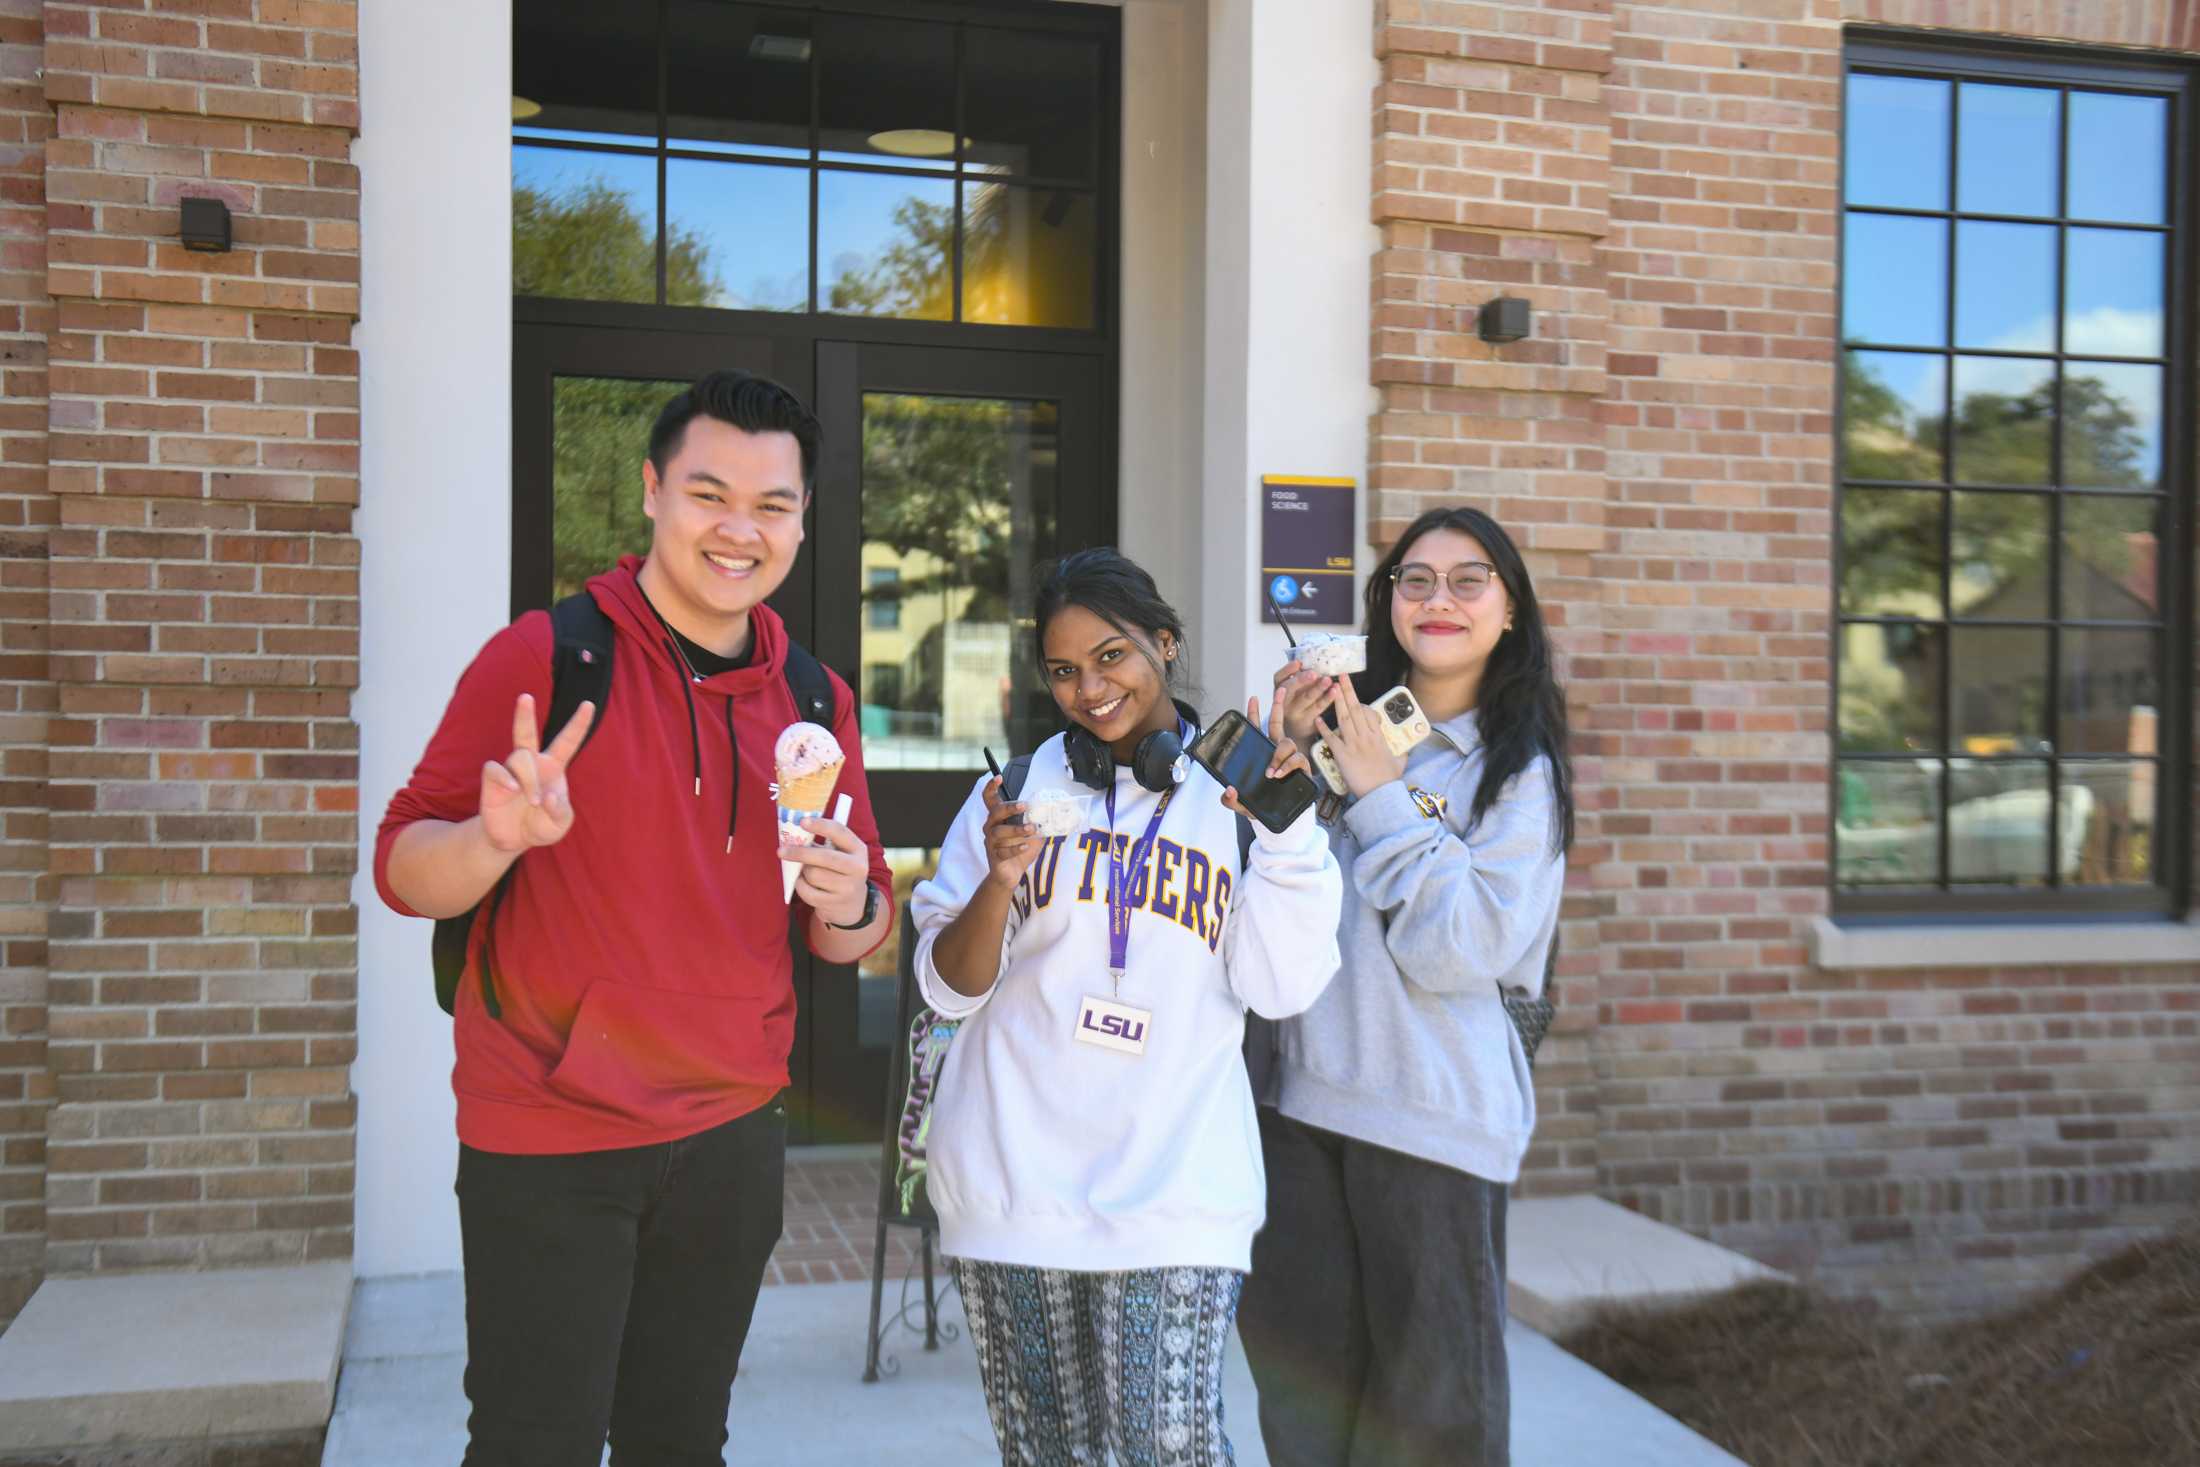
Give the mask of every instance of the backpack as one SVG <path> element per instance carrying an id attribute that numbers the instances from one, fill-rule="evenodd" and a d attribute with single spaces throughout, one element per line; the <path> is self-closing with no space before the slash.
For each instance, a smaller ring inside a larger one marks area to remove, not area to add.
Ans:
<path id="1" fill-rule="evenodd" d="M 558 601 L 550 612 L 553 628 L 552 697 L 541 741 L 547 746 L 586 701 L 595 704 L 596 718 L 582 742 L 582 749 L 600 727 L 610 699 L 615 651 L 614 625 L 585 589 Z M 475 906 L 462 914 L 434 921 L 432 957 L 437 1003 L 446 1014 L 453 1014 L 476 918 L 486 910 L 491 920 L 518 861 Z M 810 652 L 789 639 L 783 671 L 801 719 L 831 727 L 836 702 L 826 670 Z M 502 1017 L 486 953 L 481 974 L 485 1005 L 491 1017 Z"/>

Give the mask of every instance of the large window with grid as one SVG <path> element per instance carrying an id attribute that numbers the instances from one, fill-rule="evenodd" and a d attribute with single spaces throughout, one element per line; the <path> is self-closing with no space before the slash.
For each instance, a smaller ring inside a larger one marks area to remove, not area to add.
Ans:
<path id="1" fill-rule="evenodd" d="M 1850 47 L 1845 87 L 1832 826 L 1836 906 L 1841 910 L 2162 909 L 2181 882 L 2190 615 L 2183 605 L 2188 504 L 2184 237 L 2185 76 L 2177 71 L 2017 52 L 1977 56 L 1871 41 Z"/>

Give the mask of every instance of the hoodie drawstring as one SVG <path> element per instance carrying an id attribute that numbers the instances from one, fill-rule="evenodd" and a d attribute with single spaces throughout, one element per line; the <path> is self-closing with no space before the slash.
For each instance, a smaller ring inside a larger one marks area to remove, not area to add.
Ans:
<path id="1" fill-rule="evenodd" d="M 732 853 L 736 832 L 742 764 L 732 716 L 733 699 L 729 695 L 724 702 L 725 724 L 732 767 L 732 790 L 729 802 L 725 852 Z M 696 680 L 691 670 L 680 677 L 689 720 L 695 796 L 701 795 L 701 767 L 698 717 L 692 690 Z M 675 641 L 668 637 L 664 644 L 683 669 L 687 668 L 686 658 Z"/>
<path id="2" fill-rule="evenodd" d="M 698 798 L 701 793 L 701 775 L 699 729 L 692 689 L 695 678 L 691 670 L 679 677 L 685 698 L 690 729 L 694 787 L 694 793 Z M 664 644 L 675 660 L 684 670 L 687 666 L 686 660 L 675 642 L 668 636 Z"/>
<path id="3" fill-rule="evenodd" d="M 726 852 L 730 854 L 733 848 L 739 796 L 742 763 L 735 733 L 732 715 L 733 699 L 729 696 L 725 703 L 725 718 L 728 741 L 732 757 L 732 794 L 729 804 L 726 846 Z"/>

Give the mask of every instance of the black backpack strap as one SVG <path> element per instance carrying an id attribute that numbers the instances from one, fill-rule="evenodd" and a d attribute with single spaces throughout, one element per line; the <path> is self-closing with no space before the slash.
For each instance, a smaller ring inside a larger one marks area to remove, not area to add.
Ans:
<path id="1" fill-rule="evenodd" d="M 595 704 L 596 718 L 583 741 L 583 748 L 601 723 L 611 691 L 615 649 L 615 634 L 612 622 L 586 589 L 561 600 L 551 609 L 554 637 L 552 664 L 553 693 L 542 739 L 546 745 L 558 735 L 585 701 Z"/>
<path id="2" fill-rule="evenodd" d="M 787 646 L 783 671 L 796 706 L 799 719 L 817 724 L 829 730 L 833 729 L 836 719 L 836 700 L 826 669 L 808 650 L 790 639 Z"/>
<path id="3" fill-rule="evenodd" d="M 1255 833 L 1251 821 L 1240 812 L 1236 817 L 1237 835 L 1241 870 L 1246 869 L 1249 864 L 1249 855 L 1254 841 Z"/>
<path id="4" fill-rule="evenodd" d="M 551 703 L 543 734 L 544 744 L 557 737 L 584 701 L 594 703 L 597 715 L 582 743 L 583 749 L 601 725 L 611 692 L 616 638 L 611 620 L 586 590 L 560 600 L 551 610 L 553 634 Z M 438 1005 L 448 1014 L 455 1014 L 457 987 L 463 974 L 476 921 L 485 914 L 491 926 L 515 863 L 481 901 L 464 913 L 435 921 L 431 949 Z M 485 950 L 481 973 L 485 1006 L 492 1017 L 501 1017 L 501 1005 L 495 989 L 489 953 Z"/>

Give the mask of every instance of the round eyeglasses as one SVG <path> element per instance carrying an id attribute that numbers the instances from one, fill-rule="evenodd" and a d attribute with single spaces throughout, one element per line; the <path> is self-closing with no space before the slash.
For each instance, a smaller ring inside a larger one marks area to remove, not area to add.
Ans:
<path id="1" fill-rule="evenodd" d="M 1487 562 L 1468 561 L 1455 564 L 1444 576 L 1453 597 L 1462 603 L 1477 598 L 1489 587 L 1496 569 Z M 1390 574 L 1399 595 L 1412 602 L 1427 601 L 1435 592 L 1440 574 L 1432 567 L 1421 563 L 1407 563 L 1394 568 Z"/>

